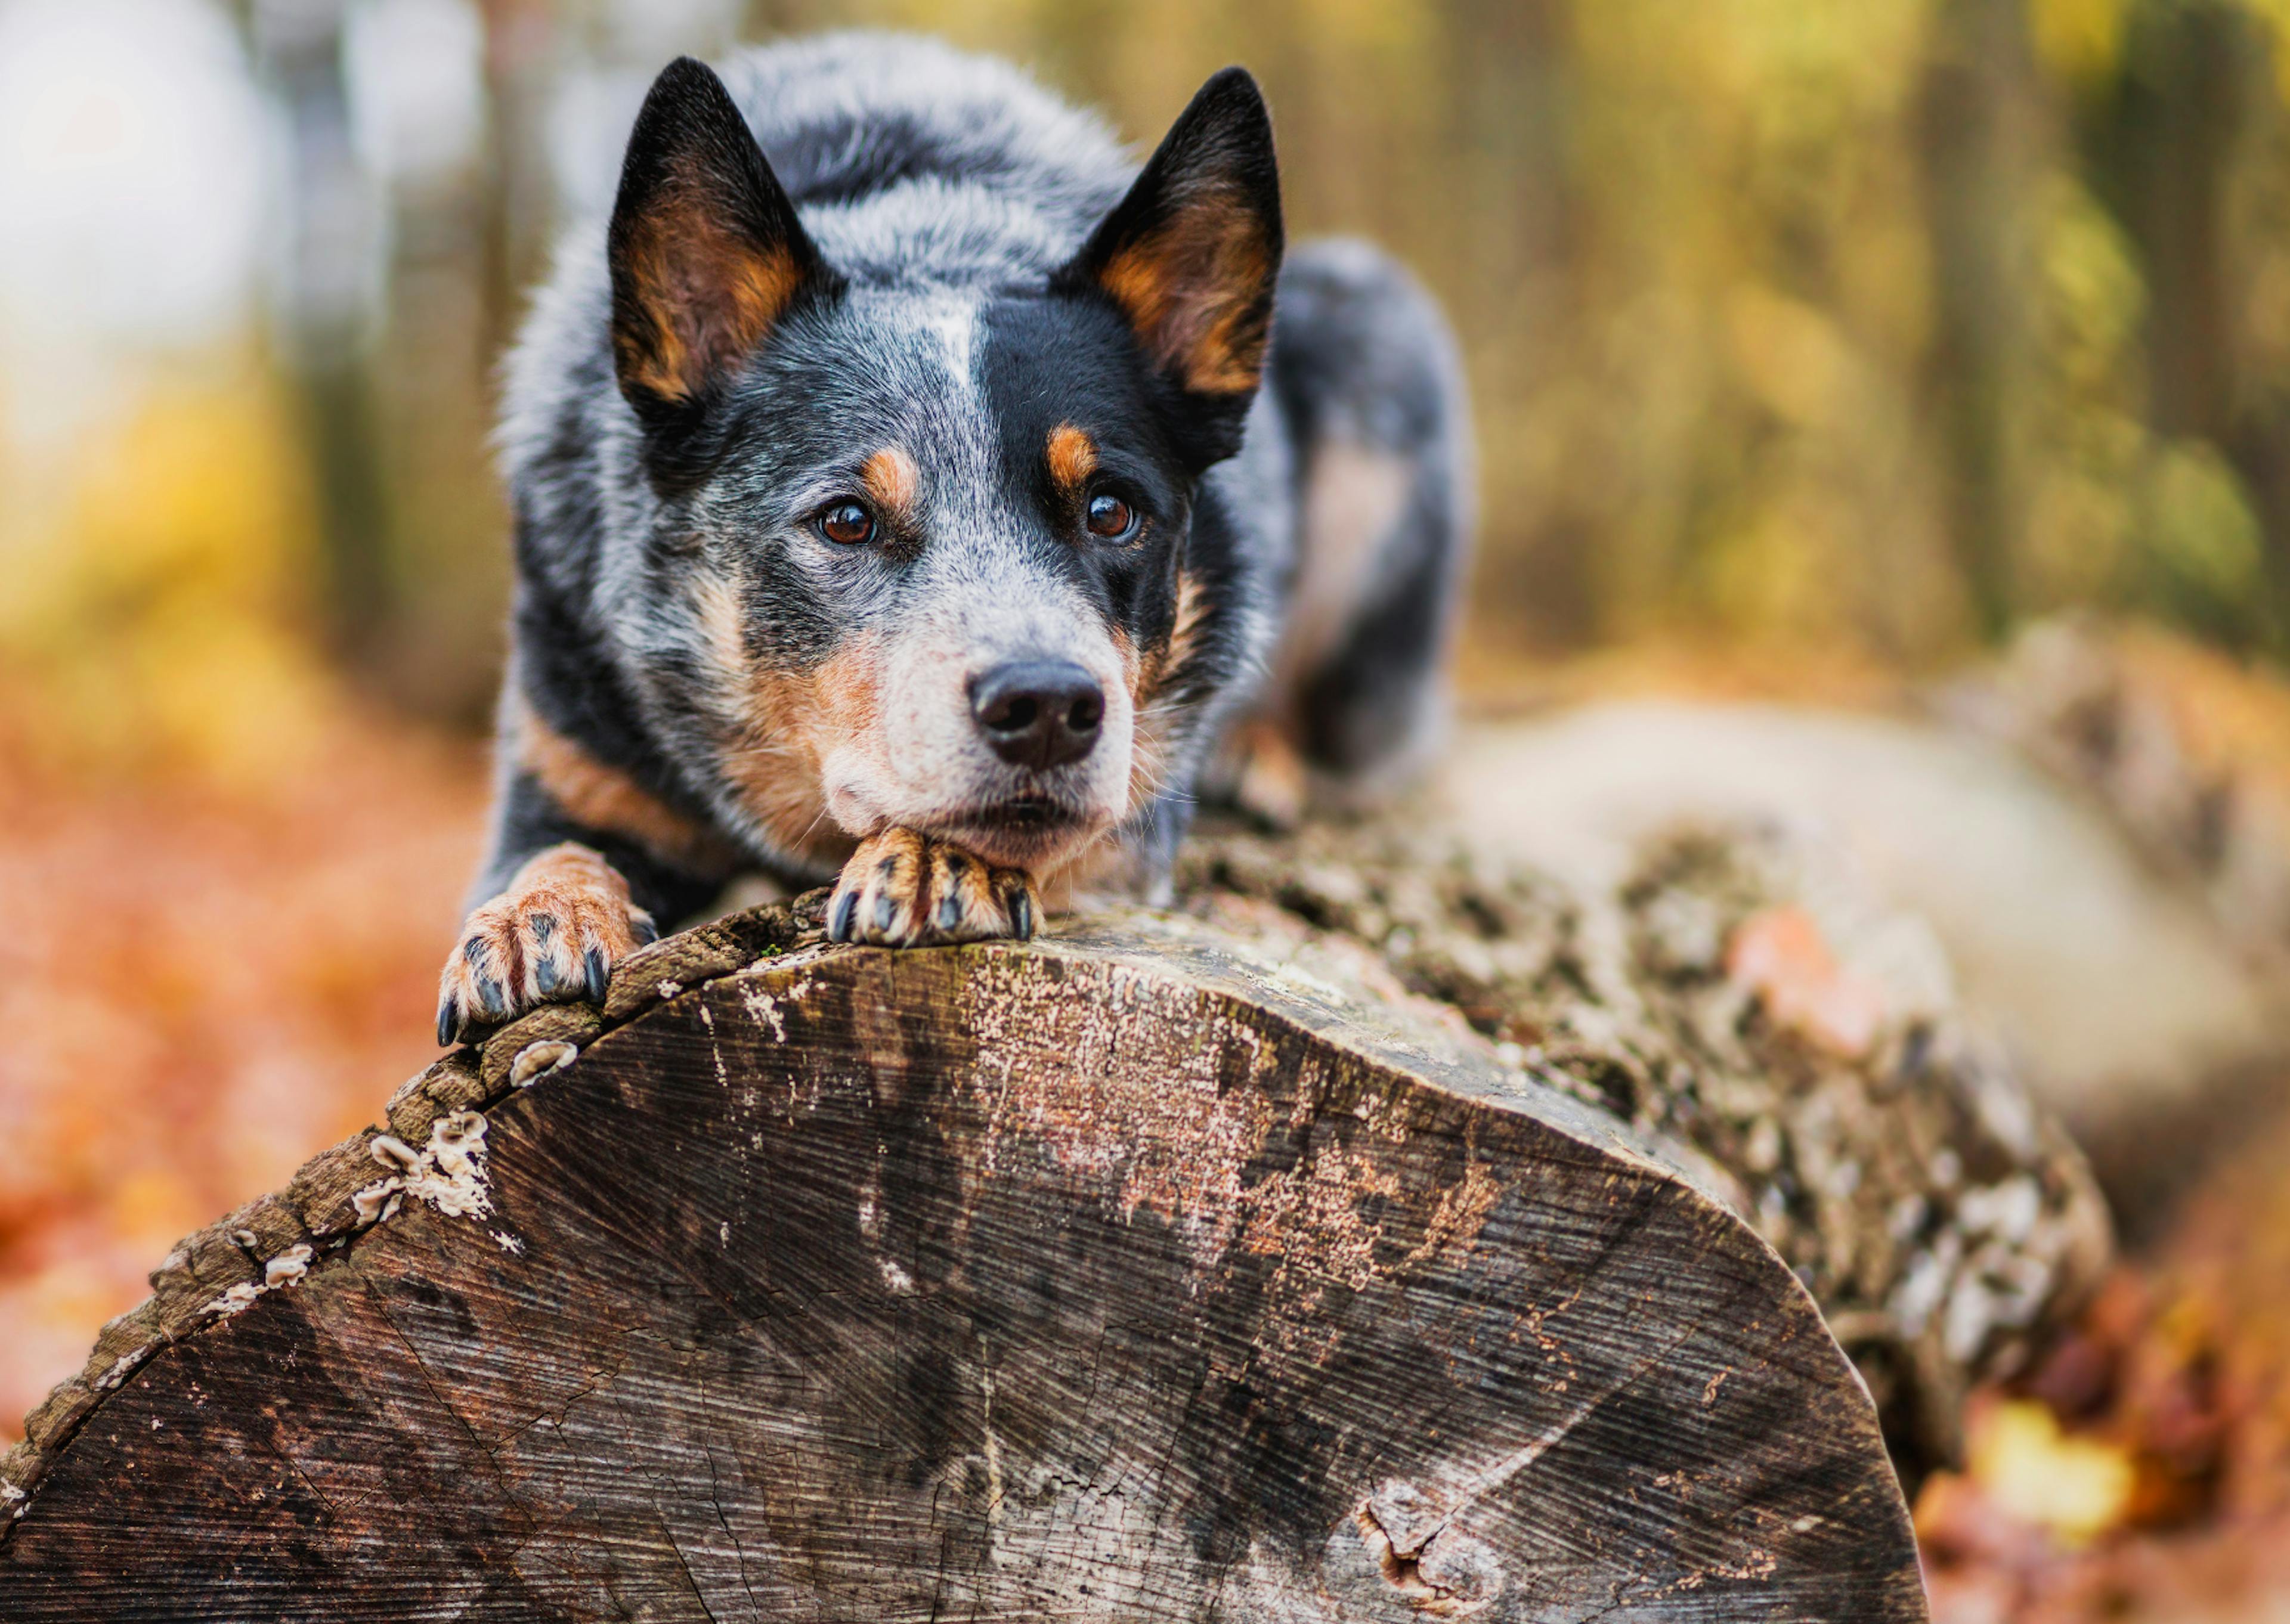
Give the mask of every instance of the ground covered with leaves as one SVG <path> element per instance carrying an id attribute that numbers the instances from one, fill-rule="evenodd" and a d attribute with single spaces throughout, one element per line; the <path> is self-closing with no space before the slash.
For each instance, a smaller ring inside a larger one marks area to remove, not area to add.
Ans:
<path id="1" fill-rule="evenodd" d="M 2134 1620 L 2172 1624 L 2235 1624 L 2281 1619 L 2290 1601 L 2290 1123 L 2254 1134 L 2243 1153 L 2206 1180 L 2156 1247 L 2120 1266 L 2080 1322 L 2025 1378 L 1976 1396 L 1966 1468 L 1927 1484 L 1915 1509 L 1938 1624 L 2083 1624 L 2083 1620 Z"/>
<path id="2" fill-rule="evenodd" d="M 436 969 L 477 853 L 484 791 L 481 754 L 345 708 L 256 782 L 196 771 L 73 768 L 0 737 L 0 886 L 7 925 L 0 937 L 0 1442 L 19 1436 L 24 1413 L 83 1359 L 98 1325 L 148 1294 L 145 1276 L 179 1236 L 284 1180 L 312 1152 L 371 1120 L 390 1085 L 429 1059 Z"/>

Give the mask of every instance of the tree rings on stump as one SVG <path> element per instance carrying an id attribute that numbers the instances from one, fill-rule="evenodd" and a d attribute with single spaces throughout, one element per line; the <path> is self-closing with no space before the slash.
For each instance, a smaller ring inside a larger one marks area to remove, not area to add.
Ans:
<path id="1" fill-rule="evenodd" d="M 1036 942 L 905 952 L 806 947 L 670 996 L 489 1100 L 391 1214 L 285 1282 L 162 1346 L 60 1440 L 0 1551 L 0 1613 L 13 1620 L 320 1619 L 925 1620 L 1922 1620 L 1912 1536 L 1866 1393 L 1797 1279 L 1742 1220 L 1652 1147 L 1413 1012 L 1261 960 L 1207 928 L 1128 916 Z"/>

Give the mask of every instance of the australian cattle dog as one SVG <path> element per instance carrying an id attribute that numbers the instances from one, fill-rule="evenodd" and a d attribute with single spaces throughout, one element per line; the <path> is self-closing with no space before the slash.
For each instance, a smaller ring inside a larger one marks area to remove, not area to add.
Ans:
<path id="1" fill-rule="evenodd" d="M 611 220 L 572 231 L 508 366 L 502 445 L 514 500 L 517 572 L 492 850 L 441 986 L 441 1042 L 551 1000 L 600 996 L 613 961 L 755 871 L 792 886 L 834 881 L 824 919 L 835 940 L 909 946 L 1025 935 L 1079 890 L 1156 894 L 1203 785 L 1221 774 L 1245 804 L 1285 818 L 1312 794 L 1380 783 L 1420 755 L 1439 714 L 1440 671 L 1466 532 L 1468 428 L 1453 340 L 1432 302 L 1390 258 L 1354 241 L 1285 251 L 1272 124 L 1254 80 L 1233 68 L 1206 82 L 1141 170 L 1097 118 L 1065 106 L 1012 67 L 914 38 L 852 34 L 667 67 L 635 120 Z"/>

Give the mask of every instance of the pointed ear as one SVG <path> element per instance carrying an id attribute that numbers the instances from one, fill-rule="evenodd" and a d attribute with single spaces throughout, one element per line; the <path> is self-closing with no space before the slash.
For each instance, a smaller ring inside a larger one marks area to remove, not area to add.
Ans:
<path id="1" fill-rule="evenodd" d="M 1285 243 L 1270 119 L 1255 82 L 1245 69 L 1231 67 L 1210 78 L 1182 113 L 1125 197 L 1099 226 L 1074 262 L 1059 275 L 1063 287 L 1093 286 L 1110 298 L 1127 320 L 1147 357 L 1188 394 L 1221 398 L 1244 411 L 1259 381 L 1270 329 L 1274 287 Z"/>
<path id="2" fill-rule="evenodd" d="M 733 367 L 751 353 L 800 292 L 824 275 L 819 256 L 728 92 L 712 69 L 686 56 L 670 64 L 653 83 L 633 129 L 608 236 L 615 363 L 621 390 L 641 416 L 656 423 L 706 399 Z"/>

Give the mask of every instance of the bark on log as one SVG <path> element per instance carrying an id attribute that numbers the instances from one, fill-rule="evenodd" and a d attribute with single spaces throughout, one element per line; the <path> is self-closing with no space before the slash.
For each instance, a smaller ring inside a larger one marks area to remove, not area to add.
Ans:
<path id="1" fill-rule="evenodd" d="M 1649 837 L 1610 894 L 1588 894 L 1452 835 L 1436 822 L 1312 828 L 1277 842 L 1240 835 L 1197 842 L 1188 857 L 1191 906 L 1299 952 L 1357 943 L 1411 990 L 1445 1003 L 1509 1060 L 1670 1145 L 1703 1156 L 1710 1178 L 1806 1284 L 1875 1395 L 1895 1463 L 1910 1492 L 1931 1468 L 1960 1462 L 1963 1402 L 1973 1382 L 2012 1373 L 2095 1289 L 2111 1252 L 2108 1212 L 2078 1147 L 2023 1087 L 1998 1044 L 1958 1009 L 1945 955 L 1920 921 L 1881 908 L 1836 851 L 1764 828 L 1685 824 Z M 1309 948 L 1258 916 L 1235 921 L 1235 899 L 1256 899 L 1315 927 Z"/>
<path id="2" fill-rule="evenodd" d="M 1347 853 L 1349 890 L 1293 848 L 1277 884 L 1251 868 L 1274 849 L 1245 840 L 1203 845 L 1195 867 L 1202 919 L 1115 913 L 1034 943 L 893 954 L 821 946 L 789 909 L 762 908 L 662 942 L 622 967 L 605 1011 L 548 1010 L 439 1063 L 391 1101 L 388 1134 L 361 1135 L 180 1250 L 0 1466 L 0 1614 L 12 1619 L 549 1619 L 1912 1620 L 1925 1617 L 1908 1520 L 1870 1400 L 1799 1276 L 1846 1295 L 1930 1259 L 1909 1242 L 1827 1274 L 1775 1253 L 1742 1212 L 1790 1246 L 1815 1226 L 1774 1203 L 1774 1132 L 1726 1168 L 1737 1122 L 1695 1090 L 1726 1073 L 1647 1064 L 1680 1030 L 1597 982 L 1579 905 L 1512 906 L 1540 890 Z M 2037 1318 L 2073 1294 L 2091 1263 L 2078 1172 L 2044 1144 L 1987 1175 L 2030 1178 Z M 1986 1131 L 1921 1106 L 1891 1125 L 1966 1143 Z M 1949 1146 L 1933 1143 L 1868 1175 L 1904 1182 Z M 1814 1143 L 1803 1107 L 1782 1102 L 1782 1151 Z"/>

